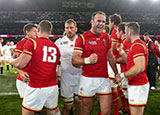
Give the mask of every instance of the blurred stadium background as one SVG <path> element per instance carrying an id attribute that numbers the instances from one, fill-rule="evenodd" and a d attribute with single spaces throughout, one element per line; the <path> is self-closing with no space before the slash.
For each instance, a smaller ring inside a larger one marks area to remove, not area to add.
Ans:
<path id="1" fill-rule="evenodd" d="M 57 38 L 62 36 L 64 29 L 64 23 L 67 19 L 72 18 L 77 21 L 78 25 L 78 33 L 80 34 L 89 29 L 90 27 L 90 19 L 92 12 L 100 10 L 106 12 L 107 16 L 116 13 L 121 14 L 123 22 L 138 21 L 141 27 L 140 33 L 142 40 L 144 32 L 149 32 L 153 42 L 155 39 L 159 41 L 160 33 L 160 0 L 0 0 L 0 37 L 4 38 L 4 45 L 6 40 L 14 41 L 16 43 L 24 37 L 22 29 L 25 24 L 30 22 L 38 24 L 41 20 L 46 19 L 52 22 L 54 28 L 50 39 L 54 41 Z M 14 69 L 9 72 L 5 71 L 5 75 L 0 75 L 0 115 L 21 115 L 21 101 L 17 95 L 8 95 L 11 94 L 9 92 L 15 93 L 17 92 L 15 84 L 16 76 Z M 149 101 L 144 114 L 147 115 L 160 115 L 160 91 L 150 91 Z M 99 109 L 97 106 L 94 110 L 93 115 L 95 115 L 98 113 Z M 60 97 L 60 109 L 62 109 L 63 103 Z M 160 81 L 157 79 L 157 87 L 160 87 Z M 5 93 L 9 93 L 6 95 Z M 108 18 L 107 21 L 108 24 Z"/>

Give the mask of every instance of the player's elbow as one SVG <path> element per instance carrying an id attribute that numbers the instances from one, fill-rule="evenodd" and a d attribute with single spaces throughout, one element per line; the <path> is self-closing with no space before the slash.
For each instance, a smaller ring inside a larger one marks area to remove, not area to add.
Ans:
<path id="1" fill-rule="evenodd" d="M 76 60 L 73 56 L 72 59 L 72 65 L 76 67 L 77 63 L 76 64 Z"/>

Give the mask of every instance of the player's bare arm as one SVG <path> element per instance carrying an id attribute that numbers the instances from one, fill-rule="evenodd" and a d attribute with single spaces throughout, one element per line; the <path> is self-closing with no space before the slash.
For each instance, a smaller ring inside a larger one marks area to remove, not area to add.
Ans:
<path id="1" fill-rule="evenodd" d="M 82 53 L 77 51 L 74 51 L 73 53 L 72 60 L 72 64 L 77 67 L 80 67 L 82 65 L 89 64 L 93 64 L 97 63 L 98 57 L 96 53 L 91 54 L 90 56 L 86 58 L 82 58 L 81 55 L 82 57 Z"/>
<path id="2" fill-rule="evenodd" d="M 119 73 L 118 72 L 116 65 L 116 61 L 112 52 L 112 49 L 109 49 L 108 51 L 108 55 L 107 53 L 109 63 L 112 69 L 115 74 L 115 75 Z"/>
<path id="3" fill-rule="evenodd" d="M 145 57 L 143 56 L 138 56 L 140 57 L 136 57 L 134 60 L 134 64 L 135 63 L 133 67 L 132 67 L 127 71 L 123 73 L 119 74 L 116 75 L 116 81 L 119 82 L 124 78 L 122 77 L 132 77 L 137 75 L 141 73 L 145 70 Z"/>
<path id="4" fill-rule="evenodd" d="M 31 60 L 31 56 L 27 54 L 23 53 L 17 58 L 16 59 L 12 59 L 11 64 L 15 67 L 20 69 L 25 67 L 29 62 Z"/>
<path id="5" fill-rule="evenodd" d="M 132 77 L 137 75 L 141 73 L 145 70 L 145 57 L 143 56 L 138 56 L 140 57 L 136 57 L 134 60 L 135 65 L 123 74 L 126 76 L 127 77 Z"/>
<path id="6" fill-rule="evenodd" d="M 120 53 L 121 57 L 116 59 L 116 62 L 119 63 L 125 63 L 126 65 L 127 61 L 127 55 L 123 49 L 123 44 L 118 45 L 116 47 L 118 52 Z"/>

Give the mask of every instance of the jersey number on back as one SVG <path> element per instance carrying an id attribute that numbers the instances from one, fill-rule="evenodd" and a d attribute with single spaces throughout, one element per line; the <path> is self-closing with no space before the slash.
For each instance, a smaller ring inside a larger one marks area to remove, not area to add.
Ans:
<path id="1" fill-rule="evenodd" d="M 51 62 L 55 63 L 56 61 L 57 56 L 56 58 L 57 51 L 56 48 L 52 47 L 50 47 L 44 46 L 43 49 L 43 62 Z M 46 55 L 48 54 L 48 52 L 52 54 L 50 54 L 51 56 Z"/>

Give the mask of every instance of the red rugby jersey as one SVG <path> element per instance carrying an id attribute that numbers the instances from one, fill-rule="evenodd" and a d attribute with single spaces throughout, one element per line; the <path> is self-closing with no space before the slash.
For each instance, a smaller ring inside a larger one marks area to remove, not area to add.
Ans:
<path id="1" fill-rule="evenodd" d="M 114 42 L 121 43 L 123 42 L 119 39 L 118 38 L 116 32 L 117 34 L 117 29 L 113 29 L 111 35 L 111 41 Z M 115 58 L 117 58 L 121 57 L 118 51 L 116 50 L 117 51 L 113 51 L 113 55 L 114 53 Z"/>
<path id="2" fill-rule="evenodd" d="M 98 35 L 93 34 L 90 30 L 89 30 L 78 37 L 76 41 L 74 50 L 78 50 L 82 51 L 82 57 L 84 58 L 89 57 L 92 53 L 96 53 L 98 55 L 98 59 L 97 63 L 93 65 L 91 64 L 84 65 L 82 69 L 82 75 L 86 76 L 87 77 L 97 77 L 108 78 L 108 74 L 107 61 L 107 55 L 108 51 L 111 47 L 111 44 L 109 40 L 109 36 L 105 33 L 102 33 Z"/>
<path id="3" fill-rule="evenodd" d="M 59 61 L 60 55 L 59 49 L 57 47 L 53 42 L 46 38 L 36 38 L 27 41 L 24 46 L 23 52 L 32 56 L 31 61 L 30 59 L 31 67 L 29 74 L 30 78 L 29 86 L 32 87 L 36 88 L 47 87 L 52 86 L 57 84 L 56 77 L 56 69 L 58 61 Z"/>
<path id="4" fill-rule="evenodd" d="M 17 43 L 15 50 L 15 52 L 22 53 L 23 51 L 23 47 L 26 42 L 28 39 L 29 38 L 23 38 L 22 40 Z M 24 71 L 28 73 L 30 69 L 30 62 L 27 66 L 22 69 Z M 17 79 L 20 80 L 21 80 L 20 74 L 18 74 Z"/>
<path id="5" fill-rule="evenodd" d="M 132 44 L 128 53 L 127 60 L 127 70 L 129 70 L 133 65 L 134 67 L 134 58 L 138 57 L 139 56 L 144 56 L 145 58 L 145 70 L 141 73 L 136 76 L 130 77 L 128 77 L 128 84 L 131 85 L 143 85 L 149 82 L 148 81 L 148 80 L 146 72 L 147 65 L 148 59 L 148 49 L 145 43 L 146 42 L 141 41 L 143 40 L 138 39 L 136 40 L 135 40 Z"/>
<path id="6" fill-rule="evenodd" d="M 128 42 L 125 37 L 122 41 L 124 42 L 122 42 L 123 46 L 123 50 L 124 50 L 126 54 L 128 54 L 131 44 L 131 42 Z M 125 72 L 127 70 L 126 66 L 127 68 L 127 65 L 123 63 L 124 64 L 120 64 L 121 66 L 121 72 Z"/>

